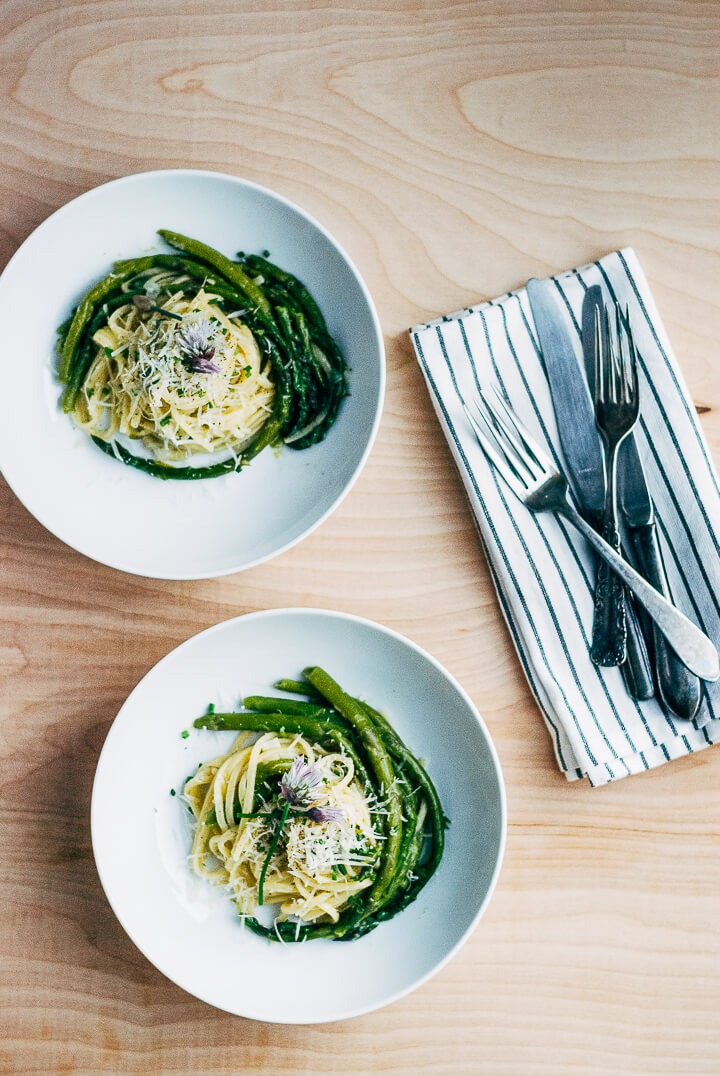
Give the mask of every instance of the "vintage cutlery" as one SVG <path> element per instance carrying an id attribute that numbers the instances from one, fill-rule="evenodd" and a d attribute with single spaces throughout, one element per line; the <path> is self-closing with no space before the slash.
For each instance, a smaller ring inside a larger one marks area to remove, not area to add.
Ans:
<path id="1" fill-rule="evenodd" d="M 567 317 L 559 302 L 552 281 L 532 279 L 527 283 L 527 292 L 549 381 L 553 406 L 567 474 L 581 513 L 597 532 L 601 531 L 605 498 L 605 475 L 602 446 L 595 424 L 594 408 L 587 382 L 573 344 Z M 654 686 L 648 649 L 634 607 L 628 602 L 624 616 L 616 607 L 617 601 L 625 608 L 623 583 L 603 587 L 601 603 L 597 594 L 592 637 L 615 638 L 617 659 L 622 660 L 622 648 L 626 648 L 627 658 L 621 667 L 628 691 L 634 698 L 642 700 L 654 696 Z"/>
<path id="2" fill-rule="evenodd" d="M 620 446 L 617 462 L 617 483 L 621 512 L 626 523 L 640 573 L 668 599 L 672 597 L 658 541 L 654 516 L 654 510 L 634 433 L 631 431 Z M 702 700 L 702 683 L 677 658 L 658 632 L 654 632 L 654 664 L 660 698 L 669 711 L 679 717 L 689 719 L 695 716 Z M 588 383 L 594 393 L 596 332 L 597 319 L 604 306 L 602 290 L 598 285 L 588 289 L 583 303 L 582 322 L 583 346 Z M 622 328 L 630 347 L 635 350 L 629 320 L 621 318 Z"/>
<path id="3" fill-rule="evenodd" d="M 606 483 L 602 530 L 602 537 L 619 553 L 620 539 L 617 520 L 616 471 L 617 452 L 622 441 L 631 431 L 639 415 L 639 397 L 635 356 L 620 328 L 619 310 L 616 306 L 617 342 L 611 330 L 608 308 L 604 307 L 603 316 L 595 308 L 594 343 L 595 373 L 594 384 L 595 421 L 604 443 Z M 607 616 L 595 617 L 600 630 L 594 633 L 591 657 L 596 664 L 611 666 L 621 663 L 623 649 L 616 640 L 624 637 L 625 619 L 624 586 L 605 561 L 599 568 L 596 589 L 596 610 L 606 604 L 616 611 L 617 619 L 615 623 Z"/>
<path id="4" fill-rule="evenodd" d="M 469 421 L 484 452 L 519 499 L 534 513 L 549 511 L 561 514 L 581 532 L 595 549 L 613 568 L 637 598 L 680 659 L 698 676 L 713 681 L 720 677 L 720 661 L 716 648 L 706 635 L 646 581 L 586 522 L 569 501 L 567 480 L 556 468 L 509 408 L 498 389 L 481 392 L 471 405 L 462 402 Z"/>

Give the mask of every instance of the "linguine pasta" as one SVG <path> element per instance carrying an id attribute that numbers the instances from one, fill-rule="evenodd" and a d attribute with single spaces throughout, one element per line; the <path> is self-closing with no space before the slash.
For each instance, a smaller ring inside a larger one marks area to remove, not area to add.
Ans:
<path id="1" fill-rule="evenodd" d="M 144 289 L 148 296 L 163 291 L 162 306 L 145 313 L 132 302 L 116 307 L 92 337 L 97 352 L 71 414 L 77 426 L 108 443 L 119 434 L 141 441 L 157 460 L 167 463 L 181 462 L 198 453 L 230 452 L 235 455 L 250 443 L 271 414 L 275 390 L 268 363 L 264 362 L 253 334 L 232 311 L 229 317 L 217 302 L 217 297 L 202 287 L 188 295 L 168 273 L 149 275 Z M 200 332 L 212 359 L 204 364 L 210 371 L 195 370 L 186 342 Z"/>
<path id="2" fill-rule="evenodd" d="M 253 915 L 258 907 L 261 875 L 278 821 L 272 790 L 278 775 L 289 770 L 296 759 L 318 775 L 318 795 L 312 800 L 321 820 L 314 820 L 307 811 L 291 813 L 286 821 L 275 851 L 269 860 L 264 881 L 264 903 L 280 904 L 277 924 L 291 917 L 304 923 L 336 922 L 350 900 L 372 884 L 371 870 L 377 860 L 379 841 L 368 796 L 356 778 L 352 759 L 343 753 L 327 751 L 303 737 L 241 732 L 229 752 L 202 765 L 183 790 L 197 823 L 190 859 L 193 870 L 204 879 L 229 889 L 241 915 Z"/>
<path id="3" fill-rule="evenodd" d="M 184 798 L 195 818 L 196 826 L 190 859 L 193 869 L 202 877 L 229 890 L 248 929 L 265 938 L 289 943 L 324 938 L 348 941 L 359 938 L 402 911 L 417 898 L 440 864 L 448 822 L 431 778 L 383 714 L 366 702 L 350 695 L 319 666 L 307 666 L 300 680 L 277 680 L 277 689 L 305 699 L 261 695 L 245 696 L 242 710 L 218 713 L 212 705 L 193 723 L 196 729 L 239 732 L 231 751 L 203 764 L 184 784 Z M 267 903 L 280 908 L 271 925 L 261 922 L 257 912 Z"/>
<path id="4" fill-rule="evenodd" d="M 240 471 L 266 448 L 287 445 L 297 452 L 322 442 L 335 422 L 348 389 L 345 360 L 316 301 L 302 281 L 264 256 L 240 253 L 235 261 L 198 239 L 163 229 L 158 233 L 173 251 L 115 261 L 111 271 L 86 292 L 69 318 L 59 327 L 57 376 L 63 387 L 61 406 L 101 451 L 126 465 L 163 480 L 199 481 Z"/>

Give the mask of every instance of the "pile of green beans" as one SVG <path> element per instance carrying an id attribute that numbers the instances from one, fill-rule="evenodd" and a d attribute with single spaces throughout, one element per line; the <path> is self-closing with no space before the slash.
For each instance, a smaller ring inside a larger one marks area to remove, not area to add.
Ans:
<path id="1" fill-rule="evenodd" d="M 320 938 L 351 940 L 360 937 L 409 906 L 435 872 L 443 855 L 445 829 L 449 823 L 429 775 L 382 714 L 358 698 L 351 697 L 320 667 L 309 667 L 303 671 L 303 680 L 278 680 L 276 689 L 304 696 L 304 701 L 280 697 L 250 696 L 243 700 L 244 711 L 204 714 L 193 723 L 198 728 L 217 730 L 243 730 L 293 735 L 298 734 L 329 750 L 341 752 L 352 759 L 359 782 L 383 810 L 376 815 L 381 836 L 378 855 L 371 869 L 371 884 L 348 902 L 337 923 L 297 924 L 289 921 L 267 928 L 252 917 L 245 917 L 246 926 L 261 936 L 292 942 Z"/>
<path id="2" fill-rule="evenodd" d="M 263 257 L 248 255 L 235 262 L 201 241 L 167 230 L 159 230 L 159 235 L 178 253 L 153 255 L 116 262 L 111 273 L 92 287 L 66 322 L 59 327 L 59 379 L 65 386 L 61 404 L 66 413 L 72 412 L 97 353 L 92 337 L 117 307 L 131 301 L 133 295 L 143 293 L 147 272 L 160 268 L 174 274 L 180 283 L 173 290 L 184 288 L 194 295 L 201 286 L 218 296 L 217 302 L 226 314 L 242 310 L 242 320 L 254 334 L 261 351 L 271 365 L 276 391 L 273 411 L 251 443 L 238 456 L 213 465 L 179 467 L 135 455 L 123 446 L 92 437 L 101 450 L 144 472 L 160 478 L 191 480 L 215 477 L 241 469 L 265 447 L 287 442 L 291 448 L 300 450 L 322 441 L 336 419 L 342 399 L 347 395 L 346 365 L 339 347 L 329 333 L 322 312 L 304 284 Z"/>

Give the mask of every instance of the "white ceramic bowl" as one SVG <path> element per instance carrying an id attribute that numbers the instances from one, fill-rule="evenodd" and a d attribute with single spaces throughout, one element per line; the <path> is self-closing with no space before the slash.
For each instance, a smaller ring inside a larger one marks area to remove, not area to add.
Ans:
<path id="1" fill-rule="evenodd" d="M 382 333 L 368 291 L 348 256 L 322 227 L 299 208 L 268 189 L 228 175 L 192 170 L 170 170 L 131 175 L 91 190 L 54 213 L 22 244 L 0 278 L 0 321 L 2 328 L 0 415 L 0 470 L 27 509 L 60 539 L 91 558 L 124 571 L 157 578 L 192 579 L 238 572 L 288 549 L 321 523 L 348 492 L 370 451 L 380 418 L 385 380 Z M 251 252 L 269 249 L 274 260 L 308 284 L 349 364 L 350 393 L 325 441 L 305 451 L 266 450 L 239 474 L 197 482 L 165 481 L 147 476 L 104 455 L 59 409 L 60 386 L 54 377 L 56 329 L 91 285 L 109 271 L 114 260 L 165 249 L 155 230 L 165 227 L 201 239 L 233 257 L 240 248 Z"/>
<path id="2" fill-rule="evenodd" d="M 98 763 L 92 798 L 92 841 L 100 878 L 115 914 L 136 945 L 169 978 L 204 1001 L 238 1015 L 271 1022 L 316 1023 L 346 1018 L 380 1008 L 421 984 L 452 956 L 476 925 L 494 889 L 504 850 L 506 819 L 504 786 L 497 756 L 486 727 L 464 690 L 431 656 L 397 633 L 365 619 L 319 610 L 290 609 L 256 613 L 236 618 L 196 635 L 160 661 L 132 692 L 110 729 Z M 413 752 L 424 760 L 451 823 L 440 867 L 412 905 L 361 939 L 351 942 L 317 940 L 298 945 L 270 943 L 244 929 L 227 893 L 192 875 L 187 860 L 191 830 L 187 809 L 169 790 L 179 790 L 198 764 L 226 750 L 235 734 L 193 730 L 186 740 L 180 735 L 213 701 L 218 709 L 235 708 L 243 695 L 268 692 L 277 677 L 295 677 L 309 664 L 322 664 L 349 692 L 363 697 L 385 713 Z"/>

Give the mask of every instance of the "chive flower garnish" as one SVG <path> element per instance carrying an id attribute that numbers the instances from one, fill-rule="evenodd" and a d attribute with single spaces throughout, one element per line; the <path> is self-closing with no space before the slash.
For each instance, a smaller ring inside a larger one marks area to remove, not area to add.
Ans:
<path id="1" fill-rule="evenodd" d="M 344 816 L 341 809 L 327 805 L 328 806 L 319 806 L 311 807 L 307 812 L 307 817 L 311 820 L 317 822 L 326 822 L 333 821 L 340 822 Z"/>
<path id="2" fill-rule="evenodd" d="M 212 327 L 208 319 L 202 319 L 196 323 L 183 328 L 178 335 L 185 362 L 190 372 L 210 374 L 219 373 L 221 369 L 212 360 L 215 355 L 215 347 L 212 341 Z"/>
<path id="3" fill-rule="evenodd" d="M 278 799 L 283 804 L 281 816 L 273 836 L 264 861 L 260 876 L 258 890 L 258 904 L 263 904 L 265 878 L 271 860 L 276 850 L 282 831 L 291 811 L 305 814 L 311 820 L 316 822 L 339 821 L 344 817 L 340 809 L 330 806 L 317 806 L 316 801 L 322 795 L 323 775 L 318 766 L 308 763 L 304 756 L 297 756 L 290 767 L 282 776 L 280 782 Z"/>
<path id="4" fill-rule="evenodd" d="M 317 797 L 317 791 L 323 780 L 320 770 L 315 766 L 308 764 L 303 756 L 299 756 L 294 759 L 291 767 L 282 777 L 280 783 L 280 796 L 294 809 L 304 811 L 311 807 L 313 802 Z"/>

